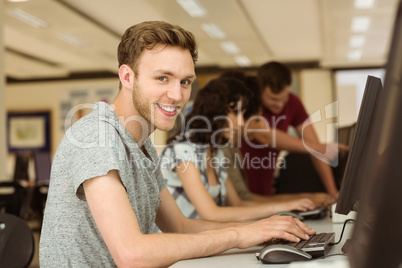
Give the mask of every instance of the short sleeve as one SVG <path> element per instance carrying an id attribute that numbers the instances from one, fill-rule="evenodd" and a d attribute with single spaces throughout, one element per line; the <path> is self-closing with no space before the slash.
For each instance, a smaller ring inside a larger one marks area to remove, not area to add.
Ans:
<path id="1" fill-rule="evenodd" d="M 66 132 L 67 142 L 71 144 L 67 147 L 69 156 L 65 159 L 70 159 L 69 166 L 69 172 L 72 179 L 77 197 L 82 200 L 86 200 L 82 184 L 86 180 L 97 177 L 106 175 L 111 170 L 116 170 L 120 171 L 122 169 L 117 148 L 122 148 L 122 146 L 118 145 L 116 139 L 111 139 L 109 145 L 103 145 L 98 139 L 107 135 L 101 131 L 87 131 L 88 128 L 84 128 L 80 127 L 75 136 L 72 134 L 73 128 L 71 128 Z M 115 133 L 109 133 L 109 137 L 117 135 L 117 132 L 112 128 L 108 128 Z"/>
<path id="2" fill-rule="evenodd" d="M 169 169 L 172 170 L 180 163 L 183 162 L 191 162 L 195 164 L 195 166 L 199 168 L 199 164 L 200 165 L 202 161 L 201 156 L 202 158 L 202 154 L 197 154 L 196 149 L 189 144 L 185 143 L 178 143 L 171 147 L 166 148 L 166 149 L 162 155 L 163 159 L 163 163 L 168 165 Z"/>
<path id="3" fill-rule="evenodd" d="M 295 127 L 299 126 L 301 124 L 307 120 L 309 116 L 308 115 L 302 103 L 299 98 L 295 95 L 291 93 L 289 95 L 289 106 L 292 111 L 293 116 L 292 117 L 291 125 Z"/>

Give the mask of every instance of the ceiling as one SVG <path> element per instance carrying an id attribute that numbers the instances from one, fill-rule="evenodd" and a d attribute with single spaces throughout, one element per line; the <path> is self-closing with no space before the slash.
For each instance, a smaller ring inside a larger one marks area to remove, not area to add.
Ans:
<path id="1" fill-rule="evenodd" d="M 199 60 L 197 64 L 197 70 L 212 68 L 234 68 L 243 67 L 254 68 L 270 60 L 276 60 L 291 64 L 310 64 L 324 68 L 355 68 L 384 66 L 389 48 L 393 22 L 399 0 L 375 0 L 371 8 L 355 8 L 355 0 L 196 0 L 206 13 L 204 17 L 192 17 L 177 3 L 181 0 L 31 0 L 21 2 L 14 2 L 7 0 L 3 0 L 3 27 L 5 51 L 5 74 L 12 81 L 43 79 L 57 79 L 83 75 L 101 76 L 114 75 L 117 70 L 116 50 L 121 34 L 130 26 L 145 20 L 163 20 L 179 25 L 195 34 L 199 44 Z M 202 24 L 214 23 L 225 33 L 219 38 L 211 38 L 203 29 Z M 367 30 L 352 30 L 351 25 L 355 16 L 370 20 Z M 33 26 L 16 17 L 22 14 L 29 19 L 33 16 L 40 19 L 41 26 Z M 222 42 L 234 42 L 236 46 L 228 54 L 221 48 Z M 351 38 L 356 42 L 352 44 Z"/>

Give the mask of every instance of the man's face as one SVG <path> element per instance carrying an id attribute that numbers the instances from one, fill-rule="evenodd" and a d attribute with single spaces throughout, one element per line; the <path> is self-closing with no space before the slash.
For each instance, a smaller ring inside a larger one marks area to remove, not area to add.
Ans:
<path id="1" fill-rule="evenodd" d="M 139 61 L 136 77 L 134 80 L 133 92 L 132 96 L 134 108 L 138 113 L 142 117 L 149 123 L 150 127 L 154 126 L 161 130 L 169 130 L 173 128 L 176 118 L 187 102 L 191 93 L 191 86 L 195 78 L 194 64 L 190 52 L 182 48 L 162 45 L 157 45 L 151 50 L 144 50 Z"/>
<path id="2" fill-rule="evenodd" d="M 273 93 L 269 86 L 268 86 L 263 89 L 261 96 L 263 106 L 269 110 L 274 114 L 280 114 L 283 110 L 289 98 L 290 86 L 286 86 L 281 92 L 277 93 Z"/>

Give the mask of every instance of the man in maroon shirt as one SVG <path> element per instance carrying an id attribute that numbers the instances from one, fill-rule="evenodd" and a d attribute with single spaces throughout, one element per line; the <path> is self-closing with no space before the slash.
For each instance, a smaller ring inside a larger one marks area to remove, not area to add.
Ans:
<path id="1" fill-rule="evenodd" d="M 303 105 L 297 96 L 290 92 L 291 78 L 291 72 L 287 67 L 277 62 L 269 62 L 260 67 L 258 71 L 258 78 L 261 91 L 261 97 L 262 109 L 261 114 L 265 120 L 258 119 L 252 120 L 245 126 L 247 134 L 241 145 L 241 151 L 243 155 L 243 167 L 247 174 L 249 187 L 251 191 L 258 194 L 267 195 L 273 194 L 272 189 L 273 179 L 275 167 L 281 164 L 277 161 L 280 150 L 308 153 L 308 148 L 320 154 L 325 155 L 325 159 L 312 156 L 313 164 L 319 175 L 328 193 L 336 200 L 338 196 L 338 192 L 331 168 L 324 160 L 330 160 L 337 156 L 338 149 L 347 150 L 346 146 L 334 143 L 330 144 L 324 144 L 320 143 L 312 124 L 304 124 L 309 117 L 305 110 Z M 292 126 L 296 129 L 298 136 L 304 139 L 302 139 L 291 136 L 287 134 L 288 126 Z"/>

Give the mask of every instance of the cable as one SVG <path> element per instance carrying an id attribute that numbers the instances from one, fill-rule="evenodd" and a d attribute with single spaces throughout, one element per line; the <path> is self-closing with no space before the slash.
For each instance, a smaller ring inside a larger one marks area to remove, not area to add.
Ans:
<path id="1" fill-rule="evenodd" d="M 341 232 L 339 241 L 337 242 L 333 242 L 328 244 L 331 245 L 331 246 L 339 244 L 342 240 L 343 235 L 345 228 L 346 224 L 349 222 L 353 222 L 356 220 L 352 219 L 349 219 L 345 221 Z"/>

